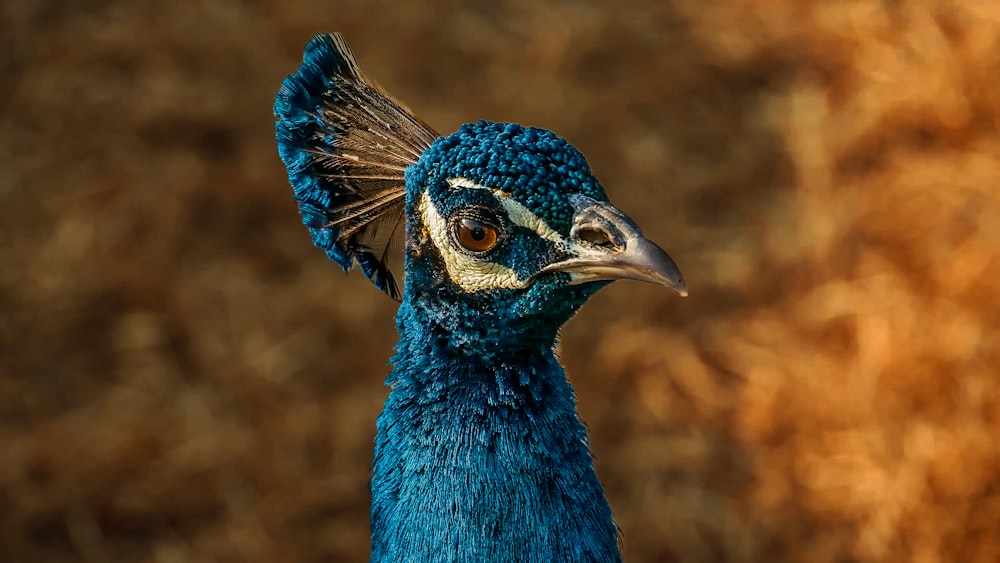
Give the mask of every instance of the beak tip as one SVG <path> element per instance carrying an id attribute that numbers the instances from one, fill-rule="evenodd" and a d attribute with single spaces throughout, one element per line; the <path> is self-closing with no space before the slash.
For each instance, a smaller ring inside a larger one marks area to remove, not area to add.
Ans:
<path id="1" fill-rule="evenodd" d="M 678 276 L 678 278 L 674 280 L 670 280 L 666 285 L 670 288 L 674 290 L 680 297 L 687 297 L 689 293 L 684 280 Z"/>

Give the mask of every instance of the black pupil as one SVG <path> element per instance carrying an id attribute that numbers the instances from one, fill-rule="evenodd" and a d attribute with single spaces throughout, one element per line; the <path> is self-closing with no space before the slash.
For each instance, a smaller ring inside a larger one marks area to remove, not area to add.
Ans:
<path id="1" fill-rule="evenodd" d="M 482 226 L 476 225 L 471 228 L 471 235 L 474 240 L 478 241 L 482 241 L 486 236 L 486 231 Z"/>

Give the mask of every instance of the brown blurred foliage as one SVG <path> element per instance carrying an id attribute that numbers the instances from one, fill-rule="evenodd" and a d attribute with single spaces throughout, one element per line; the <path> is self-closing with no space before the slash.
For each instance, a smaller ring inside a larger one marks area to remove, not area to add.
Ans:
<path id="1" fill-rule="evenodd" d="M 0 561 L 361 561 L 367 557 L 367 472 L 394 334 L 393 305 L 358 276 L 344 277 L 311 244 L 298 219 L 273 141 L 272 96 L 313 33 L 342 30 L 369 74 L 444 134 L 480 117 L 552 128 L 582 149 L 614 199 L 680 262 L 692 293 L 683 301 L 660 289 L 621 282 L 600 293 L 564 331 L 563 356 L 576 387 L 630 561 L 998 561 L 1000 552 L 1000 5 L 985 1 L 671 0 L 667 2 L 422 2 L 418 3 L 217 1 L 141 2 L 34 0 L 0 5 L 0 506 Z"/>

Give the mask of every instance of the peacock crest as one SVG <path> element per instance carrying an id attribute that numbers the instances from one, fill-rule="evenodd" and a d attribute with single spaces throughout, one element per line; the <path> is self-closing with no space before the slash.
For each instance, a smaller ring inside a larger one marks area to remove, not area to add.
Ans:
<path id="1" fill-rule="evenodd" d="M 398 285 L 390 263 L 401 254 L 405 227 L 405 169 L 417 161 L 438 135 L 402 105 L 365 77 L 340 34 L 317 36 L 306 48 L 299 72 L 286 78 L 279 91 L 274 107 L 279 154 L 285 163 L 304 224 L 308 227 L 314 244 L 347 272 L 357 265 L 376 287 L 394 299 L 400 299 Z"/>

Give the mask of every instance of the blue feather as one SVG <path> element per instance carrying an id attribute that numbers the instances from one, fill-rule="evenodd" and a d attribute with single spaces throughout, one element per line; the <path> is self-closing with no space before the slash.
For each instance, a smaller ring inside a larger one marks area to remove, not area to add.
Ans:
<path id="1" fill-rule="evenodd" d="M 462 561 L 503 562 L 620 561 L 617 530 L 590 457 L 585 429 L 577 416 L 572 388 L 549 345 L 535 344 L 512 355 L 503 354 L 482 356 L 472 349 L 458 356 L 445 330 L 437 324 L 442 312 L 405 299 L 396 320 L 402 336 L 389 380 L 392 390 L 379 421 L 372 481 L 372 561 Z M 445 315 L 468 313 L 460 309 Z"/>

